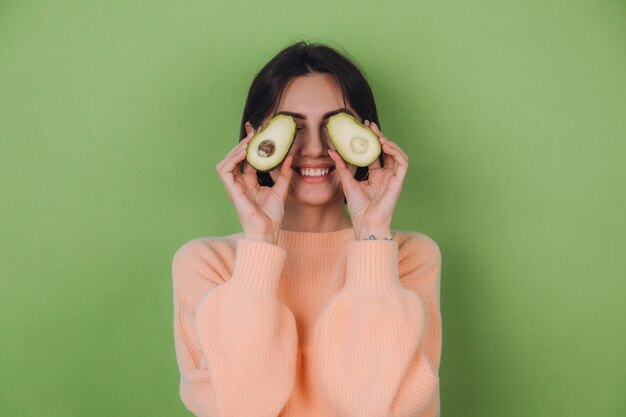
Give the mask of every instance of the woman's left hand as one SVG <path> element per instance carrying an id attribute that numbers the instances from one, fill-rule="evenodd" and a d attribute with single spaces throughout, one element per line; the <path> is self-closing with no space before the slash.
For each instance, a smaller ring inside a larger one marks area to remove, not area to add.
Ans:
<path id="1" fill-rule="evenodd" d="M 365 121 L 365 125 L 371 128 L 379 138 L 382 146 L 384 167 L 381 166 L 378 158 L 368 166 L 369 172 L 368 179 L 358 182 L 353 176 L 342 157 L 334 150 L 329 150 L 329 155 L 334 162 L 342 185 L 355 234 L 357 240 L 366 239 L 373 234 L 377 238 L 391 238 L 391 221 L 408 167 L 408 157 L 399 146 L 385 137 L 376 124 Z"/>

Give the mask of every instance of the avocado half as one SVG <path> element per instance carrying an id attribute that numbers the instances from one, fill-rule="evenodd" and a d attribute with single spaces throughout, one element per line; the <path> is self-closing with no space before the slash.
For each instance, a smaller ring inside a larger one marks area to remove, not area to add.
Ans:
<path id="1" fill-rule="evenodd" d="M 292 116 L 281 114 L 270 119 L 265 126 L 258 130 L 248 143 L 246 151 L 246 161 L 253 167 L 259 171 L 264 172 L 270 171 L 278 167 L 287 155 L 293 144 L 296 133 L 296 123 Z"/>
<path id="2" fill-rule="evenodd" d="M 375 132 L 368 127 L 361 123 L 353 116 L 344 112 L 339 112 L 328 119 L 327 127 L 331 141 L 337 151 L 345 161 L 355 166 L 362 167 L 366 167 L 375 161 L 381 153 L 381 144 L 379 139 Z"/>

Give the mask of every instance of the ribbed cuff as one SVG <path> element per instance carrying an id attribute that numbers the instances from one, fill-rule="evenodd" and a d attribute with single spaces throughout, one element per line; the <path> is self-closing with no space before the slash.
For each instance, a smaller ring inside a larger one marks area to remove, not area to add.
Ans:
<path id="1" fill-rule="evenodd" d="M 398 243 L 394 240 L 359 240 L 349 242 L 347 246 L 347 259 L 345 288 L 367 288 L 390 289 L 400 286 L 398 272 Z"/>
<path id="2" fill-rule="evenodd" d="M 245 239 L 239 239 L 237 243 L 235 263 L 232 276 L 230 280 L 233 287 L 239 287 L 254 291 L 264 296 L 276 296 L 280 277 L 286 257 L 286 250 L 279 246 L 263 242 Z"/>

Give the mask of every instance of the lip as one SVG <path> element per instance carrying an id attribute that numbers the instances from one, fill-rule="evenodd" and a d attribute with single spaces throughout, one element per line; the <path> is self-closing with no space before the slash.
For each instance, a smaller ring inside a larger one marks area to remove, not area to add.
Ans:
<path id="1" fill-rule="evenodd" d="M 307 163 L 304 163 L 300 164 L 296 164 L 292 165 L 292 168 L 296 169 L 307 168 L 317 168 L 321 169 L 330 168 L 334 168 L 334 164 L 328 163 L 321 164 Z"/>
<path id="2" fill-rule="evenodd" d="M 335 166 L 332 164 L 322 164 L 302 163 L 304 164 L 293 165 L 292 167 L 296 173 L 296 177 L 301 181 L 308 183 L 317 183 L 324 182 L 329 180 L 330 176 L 335 169 Z M 302 175 L 300 171 L 303 168 L 324 169 L 329 168 L 329 172 L 325 175 L 321 176 L 306 176 Z"/>

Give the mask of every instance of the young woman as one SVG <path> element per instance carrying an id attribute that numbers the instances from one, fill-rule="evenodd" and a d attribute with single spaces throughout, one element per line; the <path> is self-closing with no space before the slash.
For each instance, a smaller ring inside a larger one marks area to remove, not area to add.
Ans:
<path id="1" fill-rule="evenodd" d="M 369 84 L 353 62 L 326 45 L 300 42 L 283 49 L 257 75 L 250 88 L 242 119 L 240 141 L 216 167 L 241 222 L 243 232 L 221 237 L 200 237 L 185 243 L 173 258 L 174 321 L 175 345 L 180 374 L 180 396 L 186 408 L 198 417 L 431 417 L 440 415 L 439 380 L 442 328 L 439 299 L 441 256 L 438 245 L 424 233 L 390 230 L 392 217 L 409 164 L 405 152 L 381 132 L 374 100 Z M 382 144 L 382 156 L 367 168 L 357 168 L 344 161 L 334 149 L 325 126 L 329 115 L 341 110 L 350 113 L 376 133 Z M 258 173 L 244 161 L 247 143 L 263 124 L 280 112 L 293 116 L 298 130 L 292 148 L 280 167 L 268 173 Z"/>

